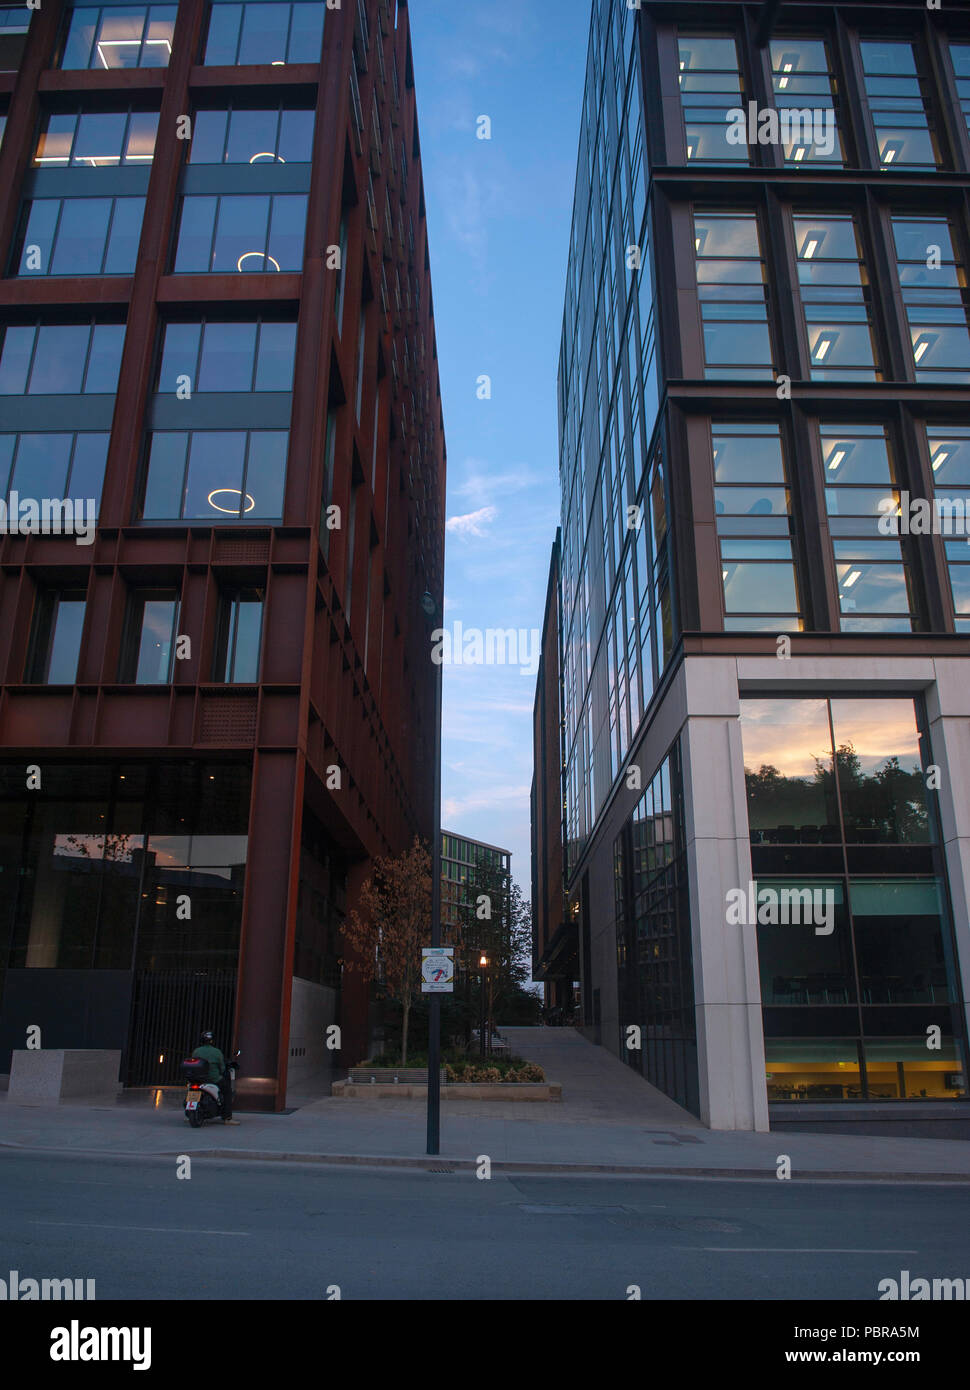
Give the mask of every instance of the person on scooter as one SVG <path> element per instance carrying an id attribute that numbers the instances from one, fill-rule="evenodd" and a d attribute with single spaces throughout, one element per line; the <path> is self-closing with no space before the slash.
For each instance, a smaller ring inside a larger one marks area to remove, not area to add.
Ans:
<path id="1" fill-rule="evenodd" d="M 218 1083 L 222 1110 L 223 1124 L 236 1124 L 240 1121 L 232 1119 L 232 1079 L 223 1053 L 215 1044 L 214 1035 L 210 1030 L 202 1033 L 202 1040 L 193 1053 L 193 1057 L 207 1061 L 209 1065 L 208 1081 Z"/>

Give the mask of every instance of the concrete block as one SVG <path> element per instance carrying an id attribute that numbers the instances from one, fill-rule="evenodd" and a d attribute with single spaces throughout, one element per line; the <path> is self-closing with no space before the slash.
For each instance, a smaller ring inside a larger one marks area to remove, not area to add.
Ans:
<path id="1" fill-rule="evenodd" d="M 7 1099 L 22 1104 L 54 1104 L 67 1100 L 94 1098 L 113 1098 L 119 1089 L 120 1050 L 102 1049 L 39 1049 L 35 1050 L 13 1050 Z"/>

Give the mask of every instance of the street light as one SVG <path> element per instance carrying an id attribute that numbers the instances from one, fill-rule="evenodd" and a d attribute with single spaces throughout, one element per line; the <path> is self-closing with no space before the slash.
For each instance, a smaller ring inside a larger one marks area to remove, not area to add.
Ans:
<path id="1" fill-rule="evenodd" d="M 436 665 L 435 692 L 434 739 L 435 743 L 433 832 L 434 840 L 432 851 L 432 901 L 431 946 L 436 947 L 441 945 L 441 801 L 440 797 L 441 761 L 442 667 L 439 661 Z M 430 996 L 429 1023 L 428 1074 L 427 1152 L 430 1156 L 440 1152 L 440 994 L 434 993 Z M 419 602 L 429 628 L 433 628 L 439 611 L 437 602 L 430 592 L 426 591 Z"/>
<path id="2" fill-rule="evenodd" d="M 488 960 L 486 955 L 482 953 L 479 960 L 480 972 L 480 994 L 481 998 L 480 1019 L 480 1057 L 485 1058 L 485 1026 L 486 1022 L 485 1001 L 485 972 L 488 966 Z"/>

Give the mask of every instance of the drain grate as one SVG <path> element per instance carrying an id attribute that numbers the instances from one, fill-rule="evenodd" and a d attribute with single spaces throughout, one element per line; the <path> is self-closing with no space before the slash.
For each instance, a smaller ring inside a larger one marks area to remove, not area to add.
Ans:
<path id="1" fill-rule="evenodd" d="M 441 1174 L 452 1174 L 456 1171 L 454 1168 L 446 1167 L 433 1167 L 427 1169 L 428 1173 Z"/>

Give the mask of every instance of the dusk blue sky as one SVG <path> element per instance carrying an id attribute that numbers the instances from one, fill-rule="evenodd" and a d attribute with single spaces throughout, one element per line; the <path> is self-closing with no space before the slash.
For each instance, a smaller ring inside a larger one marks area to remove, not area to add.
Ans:
<path id="1" fill-rule="evenodd" d="M 537 629 L 541 626 L 551 548 L 559 513 L 556 383 L 566 266 L 591 0 L 492 0 L 480 5 L 471 0 L 415 0 L 409 5 L 447 457 L 446 628 Z M 511 850 L 513 876 L 530 896 L 530 796 L 535 676 L 508 665 L 444 665 L 442 826 Z M 477 399 L 477 380 L 483 373 L 491 376 L 491 400 Z M 490 117 L 492 140 L 476 139 L 477 117 Z"/>

